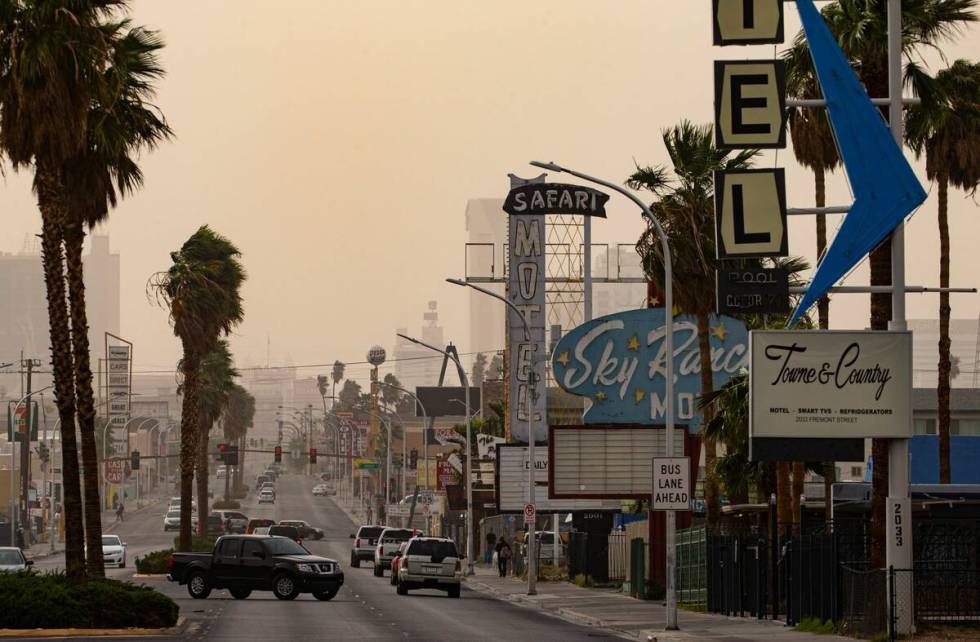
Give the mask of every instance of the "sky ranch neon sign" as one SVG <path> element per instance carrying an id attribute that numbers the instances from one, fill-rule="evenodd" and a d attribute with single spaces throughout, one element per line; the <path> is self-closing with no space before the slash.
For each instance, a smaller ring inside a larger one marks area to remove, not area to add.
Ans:
<path id="1" fill-rule="evenodd" d="M 665 383 L 666 355 L 663 308 L 630 311 L 593 320 L 569 332 L 559 343 L 553 355 L 553 370 L 557 383 L 568 392 L 590 398 L 592 405 L 585 415 L 585 423 L 659 424 L 665 420 L 666 406 Z M 675 402 L 677 423 L 696 427 L 700 420 L 696 401 L 701 391 L 700 356 L 695 317 L 675 317 L 674 336 Z M 711 317 L 711 362 L 715 386 L 721 386 L 748 364 L 747 331 L 741 322 L 727 317 Z"/>

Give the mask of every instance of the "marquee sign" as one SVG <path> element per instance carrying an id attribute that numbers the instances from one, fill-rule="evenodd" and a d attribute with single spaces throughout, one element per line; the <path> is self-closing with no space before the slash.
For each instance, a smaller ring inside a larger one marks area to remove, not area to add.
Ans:
<path id="1" fill-rule="evenodd" d="M 606 218 L 605 205 L 610 196 L 597 190 L 577 185 L 552 183 L 533 183 L 513 188 L 508 195 L 503 207 L 504 211 L 511 215 L 538 214 L 554 214 L 577 215 Z"/>
<path id="2" fill-rule="evenodd" d="M 716 146 L 720 149 L 769 148 L 786 148 L 786 70 L 784 61 L 774 60 L 733 60 L 715 62 L 714 71 L 715 93 Z"/>
<path id="3" fill-rule="evenodd" d="M 714 35 L 713 44 L 717 46 L 769 44 L 780 44 L 784 42 L 784 19 L 783 0 L 713 0 Z"/>
<path id="4" fill-rule="evenodd" d="M 552 364 L 555 381 L 569 393 L 590 398 L 592 405 L 583 418 L 586 424 L 659 424 L 666 420 L 666 384 L 665 312 L 663 307 L 628 311 L 595 319 L 576 328 L 564 336 L 554 351 Z M 701 419 L 696 400 L 701 391 L 700 355 L 696 317 L 676 316 L 674 322 L 675 423 L 696 428 Z M 748 335 L 744 323 L 728 317 L 710 317 L 711 359 L 716 390 L 748 363 Z"/>
<path id="5" fill-rule="evenodd" d="M 545 287 L 546 270 L 545 209 L 530 211 L 530 205 L 523 211 L 513 211 L 509 217 L 509 236 L 508 297 L 524 315 L 530 328 L 529 336 L 525 335 L 524 318 L 508 306 L 507 317 L 509 360 L 509 424 L 511 441 L 528 442 L 528 407 L 530 399 L 530 421 L 533 425 L 535 438 L 539 441 L 547 440 L 545 379 Z M 507 201 L 518 202 L 517 193 L 528 195 L 530 187 L 546 189 L 543 177 L 528 182 L 511 176 L 512 189 Z"/>
<path id="6" fill-rule="evenodd" d="M 912 423 L 911 379 L 912 373 L 912 340 L 910 332 L 778 331 L 754 331 L 751 335 L 750 398 L 750 438 L 754 441 L 767 438 L 785 442 L 800 439 L 910 438 Z M 826 459 L 815 454 L 814 459 Z"/>

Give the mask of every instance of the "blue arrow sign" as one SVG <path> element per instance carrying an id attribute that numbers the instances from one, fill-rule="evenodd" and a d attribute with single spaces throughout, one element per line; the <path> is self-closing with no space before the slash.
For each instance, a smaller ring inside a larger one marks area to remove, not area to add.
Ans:
<path id="1" fill-rule="evenodd" d="M 815 303 L 882 241 L 911 213 L 926 200 L 927 194 L 889 130 L 879 110 L 874 106 L 812 0 L 796 0 L 813 61 L 827 105 L 828 113 L 840 153 L 855 199 L 836 236 L 828 248 L 790 322 L 790 327 Z"/>

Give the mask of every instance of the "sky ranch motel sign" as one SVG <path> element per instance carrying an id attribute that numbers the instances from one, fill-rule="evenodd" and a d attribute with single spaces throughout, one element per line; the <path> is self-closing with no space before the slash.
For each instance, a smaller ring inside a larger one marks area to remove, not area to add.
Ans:
<path id="1" fill-rule="evenodd" d="M 608 195 L 594 189 L 576 185 L 553 183 L 533 183 L 513 188 L 509 193 L 503 207 L 504 211 L 511 215 L 534 214 L 552 214 L 579 215 L 606 218 L 605 205 L 609 199 Z"/>
<path id="2" fill-rule="evenodd" d="M 576 328 L 565 335 L 554 350 L 553 369 L 555 380 L 565 390 L 576 395 L 590 397 L 592 405 L 583 418 L 586 424 L 606 423 L 661 424 L 665 421 L 665 313 L 663 307 L 628 311 L 595 319 Z M 700 362 L 696 317 L 676 316 L 674 327 L 675 405 L 677 425 L 688 425 L 695 429 L 700 419 L 696 400 L 701 391 Z M 743 323 L 732 318 L 712 316 L 709 323 L 713 377 L 716 390 L 748 363 L 748 334 Z"/>

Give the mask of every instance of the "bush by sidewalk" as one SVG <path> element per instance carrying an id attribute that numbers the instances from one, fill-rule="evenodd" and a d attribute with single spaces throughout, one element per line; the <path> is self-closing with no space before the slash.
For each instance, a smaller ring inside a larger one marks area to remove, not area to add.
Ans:
<path id="1" fill-rule="evenodd" d="M 148 587 L 109 579 L 93 579 L 81 584 L 72 584 L 64 574 L 37 574 L 30 571 L 13 574 L 0 574 L 0 604 L 5 605 L 0 615 L 0 628 L 26 629 L 43 628 L 163 628 L 175 626 L 178 620 L 179 608 L 170 598 Z"/>
<path id="2" fill-rule="evenodd" d="M 216 536 L 210 535 L 203 536 L 197 535 L 192 535 L 192 541 L 191 552 L 210 553 L 213 551 L 214 545 L 216 540 Z M 174 550 L 176 550 L 179 546 L 179 536 L 174 539 Z"/>
<path id="3" fill-rule="evenodd" d="M 232 500 L 226 501 L 222 500 L 218 500 L 213 503 L 212 508 L 214 510 L 237 510 L 241 508 L 240 502 Z"/>
<path id="4" fill-rule="evenodd" d="M 141 558 L 137 556 L 136 561 L 137 572 L 141 574 L 151 575 L 152 574 L 165 574 L 169 572 L 169 560 L 175 549 L 166 549 L 152 552 Z"/>

